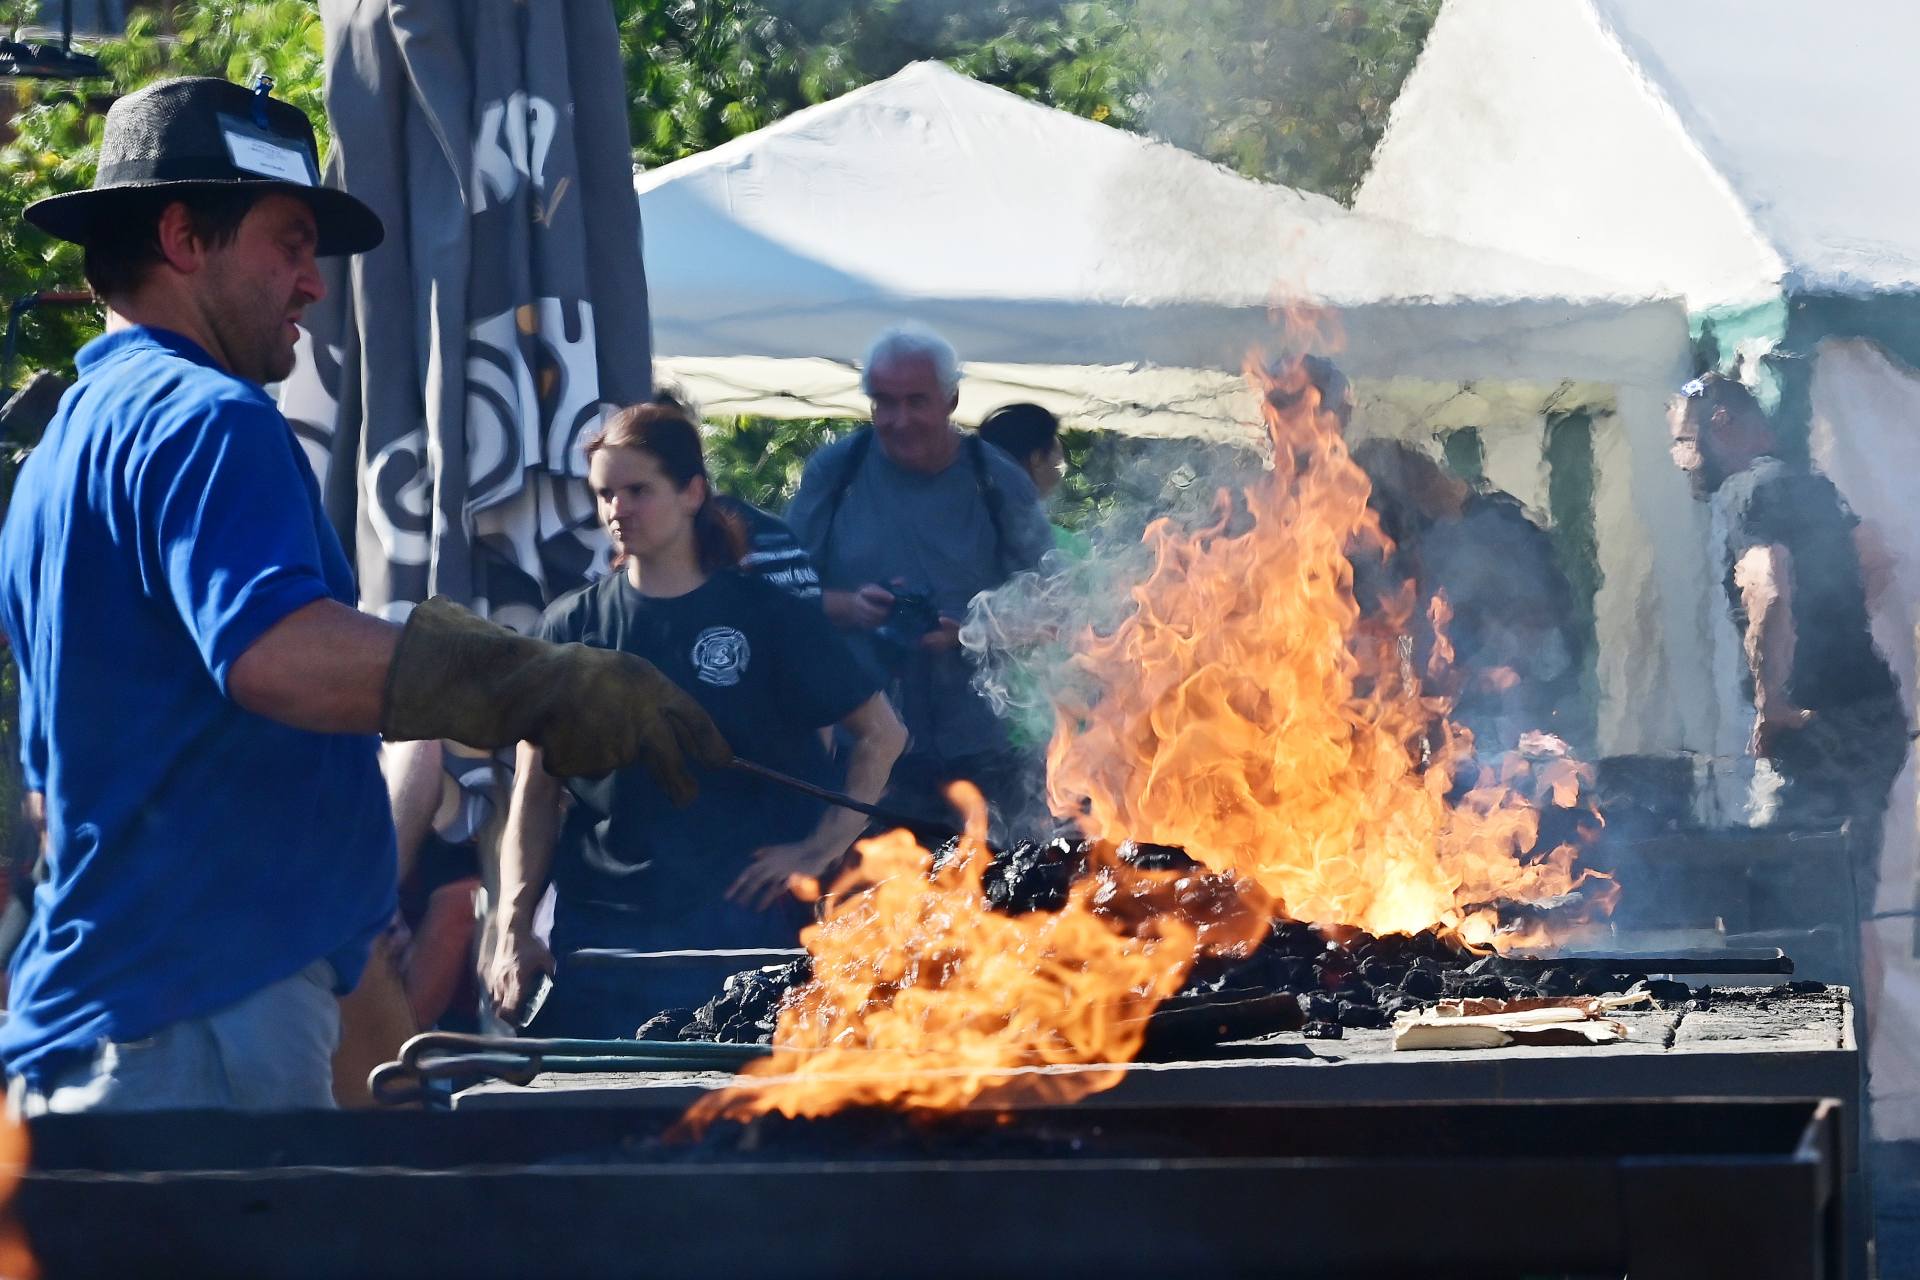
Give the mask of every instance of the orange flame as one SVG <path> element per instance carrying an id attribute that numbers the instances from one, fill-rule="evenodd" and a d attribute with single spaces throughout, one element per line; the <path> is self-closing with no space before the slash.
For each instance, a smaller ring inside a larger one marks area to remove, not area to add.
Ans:
<path id="1" fill-rule="evenodd" d="M 1047 1075 L 1045 1067 L 1129 1062 L 1142 1044 L 1147 1014 L 1180 986 L 1199 946 L 1202 931 L 1175 912 L 1153 911 L 1131 920 L 1095 900 L 1136 885 L 1148 891 L 1174 877 L 1110 865 L 1074 884 L 1064 910 L 1012 916 L 990 911 L 981 883 L 988 860 L 984 805 L 974 788 L 961 783 L 953 798 L 969 812 L 968 832 L 957 853 L 940 865 L 903 830 L 860 843 L 861 866 L 837 882 L 824 919 L 802 931 L 815 976 L 783 1007 L 774 1038 L 777 1052 L 747 1068 L 754 1084 L 703 1098 L 682 1121 L 695 1132 L 722 1115 L 740 1119 L 774 1110 L 788 1116 L 816 1115 L 859 1104 L 945 1110 L 1010 1089 L 1064 1103 L 1117 1083 L 1124 1069 Z"/>
<path id="2" fill-rule="evenodd" d="M 1573 803 L 1580 766 L 1558 759 L 1536 769 L 1513 755 L 1456 799 L 1456 767 L 1471 739 L 1445 722 L 1446 699 L 1424 695 L 1402 637 L 1415 603 L 1409 587 L 1380 616 L 1364 617 L 1354 598 L 1351 556 L 1384 556 L 1390 547 L 1367 503 L 1370 488 L 1298 363 L 1283 375 L 1252 374 L 1265 390 L 1273 469 L 1239 498 L 1221 493 L 1211 525 L 1190 533 L 1163 519 L 1145 532 L 1155 566 L 1131 594 L 1132 612 L 1111 633 L 1082 635 L 1074 662 L 1097 697 L 1061 707 L 1047 764 L 1054 811 L 1076 816 L 1093 843 L 1092 872 L 1076 881 L 1059 913 L 996 914 L 983 894 L 985 811 L 971 787 L 955 792 L 969 812 L 967 839 L 941 866 L 903 831 L 861 843 L 861 866 L 834 886 L 822 920 L 802 933 L 815 975 L 781 1010 L 772 1056 L 753 1065 L 740 1086 L 710 1095 L 689 1111 L 682 1126 L 696 1133 L 717 1117 L 817 1115 L 858 1104 L 937 1110 L 1020 1093 L 1062 1103 L 1116 1083 L 1144 1040 L 1146 1015 L 1178 989 L 1197 953 L 1249 946 L 1275 914 L 1384 933 L 1442 926 L 1479 945 L 1493 939 L 1497 901 L 1553 899 L 1584 882 L 1569 846 L 1534 860 L 1539 796 Z M 1206 878 L 1134 870 L 1111 854 L 1125 838 L 1181 847 L 1213 869 Z M 1439 662 L 1447 661 L 1445 601 L 1429 602 Z"/>
<path id="3" fill-rule="evenodd" d="M 1085 634 L 1073 661 L 1096 698 L 1061 708 L 1049 754 L 1049 791 L 1056 814 L 1075 815 L 1092 839 L 1132 839 L 1179 846 L 1214 869 L 1254 880 L 1298 919 L 1359 926 L 1377 934 L 1442 926 L 1476 943 L 1492 939 L 1491 902 L 1566 894 L 1580 882 L 1569 850 L 1529 861 L 1539 822 L 1525 773 L 1482 779 L 1460 804 L 1448 803 L 1470 736 L 1445 722 L 1446 700 L 1425 696 L 1399 642 L 1412 601 L 1404 596 L 1382 617 L 1363 617 L 1353 592 L 1352 557 L 1384 556 L 1390 546 L 1367 502 L 1370 488 L 1299 362 L 1280 375 L 1249 368 L 1264 395 L 1272 469 L 1235 500 L 1222 492 L 1211 525 L 1191 533 L 1164 519 L 1147 528 L 1154 569 L 1132 592 L 1133 610 L 1110 634 Z M 1434 600 L 1435 660 L 1447 660 L 1445 601 Z"/>

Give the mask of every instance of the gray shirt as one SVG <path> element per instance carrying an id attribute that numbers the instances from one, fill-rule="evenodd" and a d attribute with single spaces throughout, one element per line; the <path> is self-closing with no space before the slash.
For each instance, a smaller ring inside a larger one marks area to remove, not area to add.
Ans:
<path id="1" fill-rule="evenodd" d="M 982 491 L 969 440 L 948 467 L 932 476 L 908 471 L 891 463 L 873 440 L 835 508 L 833 497 L 845 479 L 855 441 L 870 437 L 863 432 L 828 444 L 810 459 L 787 517 L 828 590 L 850 591 L 872 582 L 887 586 L 902 578 L 910 590 L 928 592 L 940 613 L 962 620 L 974 595 L 997 586 L 1011 573 L 1036 568 L 1053 538 L 1031 480 L 1017 462 L 995 447 L 978 450 L 1001 500 L 998 535 Z M 948 760 L 1006 748 L 1006 728 L 971 686 L 972 666 L 963 653 L 916 654 L 896 669 L 889 693 L 912 737 L 908 753 Z"/>

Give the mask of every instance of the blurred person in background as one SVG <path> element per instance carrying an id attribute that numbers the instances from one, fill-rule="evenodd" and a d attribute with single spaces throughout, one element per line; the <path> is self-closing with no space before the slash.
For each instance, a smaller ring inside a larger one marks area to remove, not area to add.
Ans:
<path id="1" fill-rule="evenodd" d="M 521 745 L 500 857 L 500 893 L 488 985 L 495 1008 L 511 1022 L 524 1015 L 544 973 L 552 975 L 551 995 L 528 1028 L 537 1036 L 627 1037 L 654 1012 L 699 1004 L 713 995 L 717 974 L 692 968 L 595 968 L 569 962 L 582 948 L 659 951 L 794 947 L 811 911 L 794 893 L 793 881 L 822 878 L 860 834 L 865 818 L 728 769 L 703 770 L 696 802 L 679 808 L 645 771 L 631 769 L 564 783 L 545 770 L 539 747 Z M 742 535 L 711 494 L 697 429 L 680 409 L 651 403 L 616 412 L 586 445 L 589 486 L 617 554 L 614 573 L 553 602 L 538 628 L 543 640 L 619 650 L 647 658 L 707 710 L 743 757 L 819 784 L 831 776 L 822 727 L 838 726 L 847 740 L 844 790 L 869 803 L 879 798 L 906 736 L 873 676 L 851 653 L 819 608 L 739 569 Z M 535 936 L 533 916 L 550 882 L 556 890 L 551 944 Z"/>
<path id="2" fill-rule="evenodd" d="M 1044 507 L 1051 501 L 1066 477 L 1067 459 L 1060 435 L 1060 422 L 1050 411 L 1033 403 L 1018 403 L 997 408 L 983 420 L 978 430 L 980 437 L 1008 454 L 1026 470 Z M 1068 556 L 1083 557 L 1091 552 L 1087 536 L 1055 522 L 1051 525 L 1056 548 Z"/>
<path id="3" fill-rule="evenodd" d="M 1023 464 L 953 424 L 961 370 L 953 346 L 924 325 L 902 325 L 879 334 L 867 353 L 861 378 L 872 405 L 872 425 L 817 451 L 806 467 L 788 517 L 820 574 L 827 617 L 890 674 L 889 693 L 910 734 L 909 749 L 896 768 L 887 803 L 945 825 L 954 821 L 944 789 L 958 778 L 972 781 L 1003 816 L 1030 807 L 1039 787 L 1030 759 L 1011 745 L 1006 725 L 972 684 L 973 668 L 958 641 L 961 622 L 973 597 L 1038 564 L 1054 542 L 1033 481 Z"/>
<path id="4" fill-rule="evenodd" d="M 1517 748 L 1523 732 L 1559 733 L 1564 713 L 1580 696 L 1581 641 L 1576 627 L 1572 586 L 1556 560 L 1551 539 L 1511 494 L 1469 485 L 1424 452 L 1400 441 L 1373 438 L 1355 446 L 1351 455 L 1373 484 L 1369 501 L 1395 548 L 1380 565 L 1356 564 L 1356 596 L 1370 613 L 1407 581 L 1415 584 L 1414 614 L 1407 621 L 1413 669 L 1426 689 L 1452 698 L 1451 721 L 1473 732 L 1476 752 L 1483 760 Z M 1436 596 L 1443 598 L 1448 615 L 1441 628 L 1454 656 L 1443 672 L 1429 669 L 1437 639 L 1427 610 Z"/>
<path id="5" fill-rule="evenodd" d="M 1808 465 L 1787 460 L 1771 422 L 1745 384 L 1711 372 L 1685 385 L 1669 406 L 1673 459 L 1710 507 L 1714 572 L 1720 577 L 1746 659 L 1746 691 L 1755 708 L 1749 749 L 1762 766 L 1756 792 L 1778 789 L 1752 816 L 1771 825 L 1849 827 L 1857 901 L 1863 920 L 1873 914 L 1886 803 L 1910 748 L 1910 722 L 1893 672 L 1872 642 L 1868 605 L 1880 551 L 1830 480 Z"/>

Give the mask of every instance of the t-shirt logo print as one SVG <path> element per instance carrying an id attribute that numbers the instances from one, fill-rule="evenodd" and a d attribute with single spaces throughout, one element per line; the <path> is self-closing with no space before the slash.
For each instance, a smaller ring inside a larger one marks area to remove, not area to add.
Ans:
<path id="1" fill-rule="evenodd" d="M 700 681 L 714 686 L 727 687 L 738 684 L 750 661 L 750 648 L 746 635 L 733 627 L 709 627 L 701 632 L 695 640 L 691 655 Z"/>

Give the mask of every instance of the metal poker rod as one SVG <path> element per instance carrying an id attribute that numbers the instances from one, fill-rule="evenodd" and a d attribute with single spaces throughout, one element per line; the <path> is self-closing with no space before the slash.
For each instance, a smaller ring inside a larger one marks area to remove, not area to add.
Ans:
<path id="1" fill-rule="evenodd" d="M 813 798 L 866 815 L 882 822 L 924 833 L 938 832 L 953 836 L 962 834 L 958 828 L 860 801 L 847 794 L 823 787 L 735 755 L 729 762 L 730 768 L 755 776 L 775 785 L 805 794 Z"/>

